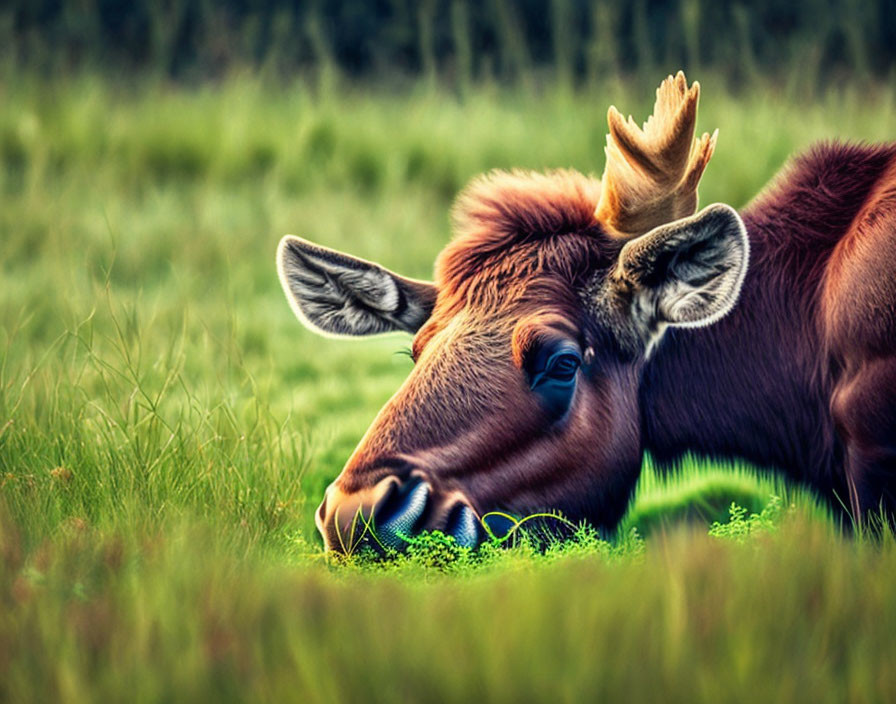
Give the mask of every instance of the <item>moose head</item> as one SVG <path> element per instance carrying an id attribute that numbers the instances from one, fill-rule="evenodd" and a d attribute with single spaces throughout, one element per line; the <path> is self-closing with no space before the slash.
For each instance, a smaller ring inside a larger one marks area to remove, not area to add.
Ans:
<path id="1" fill-rule="evenodd" d="M 442 530 L 464 545 L 475 546 L 485 537 L 481 517 L 494 510 L 519 515 L 556 509 L 569 518 L 612 530 L 625 511 L 641 468 L 643 448 L 639 402 L 640 369 L 669 327 L 696 327 L 714 323 L 734 306 L 747 268 L 748 244 L 743 224 L 734 209 L 718 203 L 696 213 L 698 182 L 712 154 L 716 135 L 694 138 L 699 89 L 679 73 L 659 86 L 653 114 L 641 128 L 610 107 L 605 171 L 601 180 L 564 170 L 545 173 L 495 171 L 475 179 L 458 198 L 454 211 L 455 236 L 437 258 L 433 283 L 404 278 L 377 265 L 287 235 L 280 243 L 276 261 L 282 286 L 296 315 L 305 326 L 323 335 L 364 336 L 400 331 L 412 334 L 414 368 L 402 386 L 384 406 L 339 475 L 328 488 L 315 520 L 328 549 L 350 551 L 371 526 L 382 544 L 400 548 L 405 539 L 424 530 Z"/>

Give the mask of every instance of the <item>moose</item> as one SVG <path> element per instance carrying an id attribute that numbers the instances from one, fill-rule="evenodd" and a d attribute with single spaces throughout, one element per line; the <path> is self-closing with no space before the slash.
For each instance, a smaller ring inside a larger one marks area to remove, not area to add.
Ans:
<path id="1" fill-rule="evenodd" d="M 457 199 L 453 211 L 454 236 L 436 260 L 434 283 L 404 278 L 372 263 L 287 235 L 276 252 L 279 277 L 294 313 L 309 329 L 325 335 L 362 336 L 398 331 L 411 332 L 414 367 L 401 387 L 382 409 L 326 495 L 315 516 L 327 550 L 353 550 L 360 518 L 381 544 L 400 549 L 404 540 L 425 530 L 442 530 L 467 547 L 487 538 L 481 517 L 498 510 L 517 515 L 548 509 L 612 532 L 629 504 L 647 450 L 661 467 L 671 467 L 686 453 L 720 459 L 741 458 L 811 487 L 843 511 L 846 524 L 896 512 L 896 146 L 823 143 L 794 159 L 740 214 L 724 203 L 697 210 L 697 186 L 716 145 L 717 132 L 695 137 L 699 84 L 679 73 L 661 82 L 652 115 L 641 128 L 610 107 L 605 170 L 600 180 L 567 169 L 542 173 L 494 171 L 473 180 Z"/>

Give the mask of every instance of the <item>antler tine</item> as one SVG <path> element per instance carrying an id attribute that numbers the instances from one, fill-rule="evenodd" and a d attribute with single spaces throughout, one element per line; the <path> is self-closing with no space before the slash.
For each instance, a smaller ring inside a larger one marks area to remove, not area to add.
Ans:
<path id="1" fill-rule="evenodd" d="M 696 208 L 696 187 L 714 148 L 716 135 L 703 134 L 696 142 L 694 138 L 700 87 L 695 81 L 689 89 L 683 72 L 667 77 L 657 89 L 653 113 L 640 129 L 630 116 L 627 121 L 615 107 L 609 107 L 608 116 L 607 159 L 601 200 L 596 215 L 617 234 L 630 236 L 640 234 L 657 225 L 693 213 Z"/>

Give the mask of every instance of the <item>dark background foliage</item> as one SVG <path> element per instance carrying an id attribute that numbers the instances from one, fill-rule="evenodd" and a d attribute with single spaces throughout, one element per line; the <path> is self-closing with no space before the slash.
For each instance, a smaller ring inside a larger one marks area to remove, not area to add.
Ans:
<path id="1" fill-rule="evenodd" d="M 283 77 L 327 67 L 349 77 L 422 76 L 458 84 L 485 79 L 513 81 L 540 75 L 573 83 L 597 80 L 604 74 L 655 73 L 657 67 L 680 66 L 692 71 L 712 66 L 736 82 L 762 75 L 772 79 L 793 66 L 815 81 L 890 77 L 896 52 L 896 0 L 755 0 L 634 0 L 625 3 L 606 0 L 335 0 L 314 2 L 274 0 L 5 0 L 0 11 L 0 51 L 8 65 L 34 67 L 50 72 L 89 68 L 113 72 L 147 71 L 184 81 L 215 77 L 238 68 L 261 68 Z"/>

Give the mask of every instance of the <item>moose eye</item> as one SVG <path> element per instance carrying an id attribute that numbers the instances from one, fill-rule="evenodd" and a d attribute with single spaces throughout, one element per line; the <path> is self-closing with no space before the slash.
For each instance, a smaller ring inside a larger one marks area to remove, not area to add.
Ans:
<path id="1" fill-rule="evenodd" d="M 553 418 L 558 419 L 564 416 L 570 407 L 574 393 L 577 372 L 582 363 L 582 357 L 577 347 L 568 341 L 563 343 L 547 346 L 539 350 L 535 356 L 529 374 L 530 389 L 539 395 L 543 407 Z"/>
<path id="2" fill-rule="evenodd" d="M 547 376 L 557 381 L 562 381 L 567 382 L 573 379 L 581 363 L 581 359 L 577 353 L 563 352 L 555 354 L 549 358 L 545 372 Z"/>

